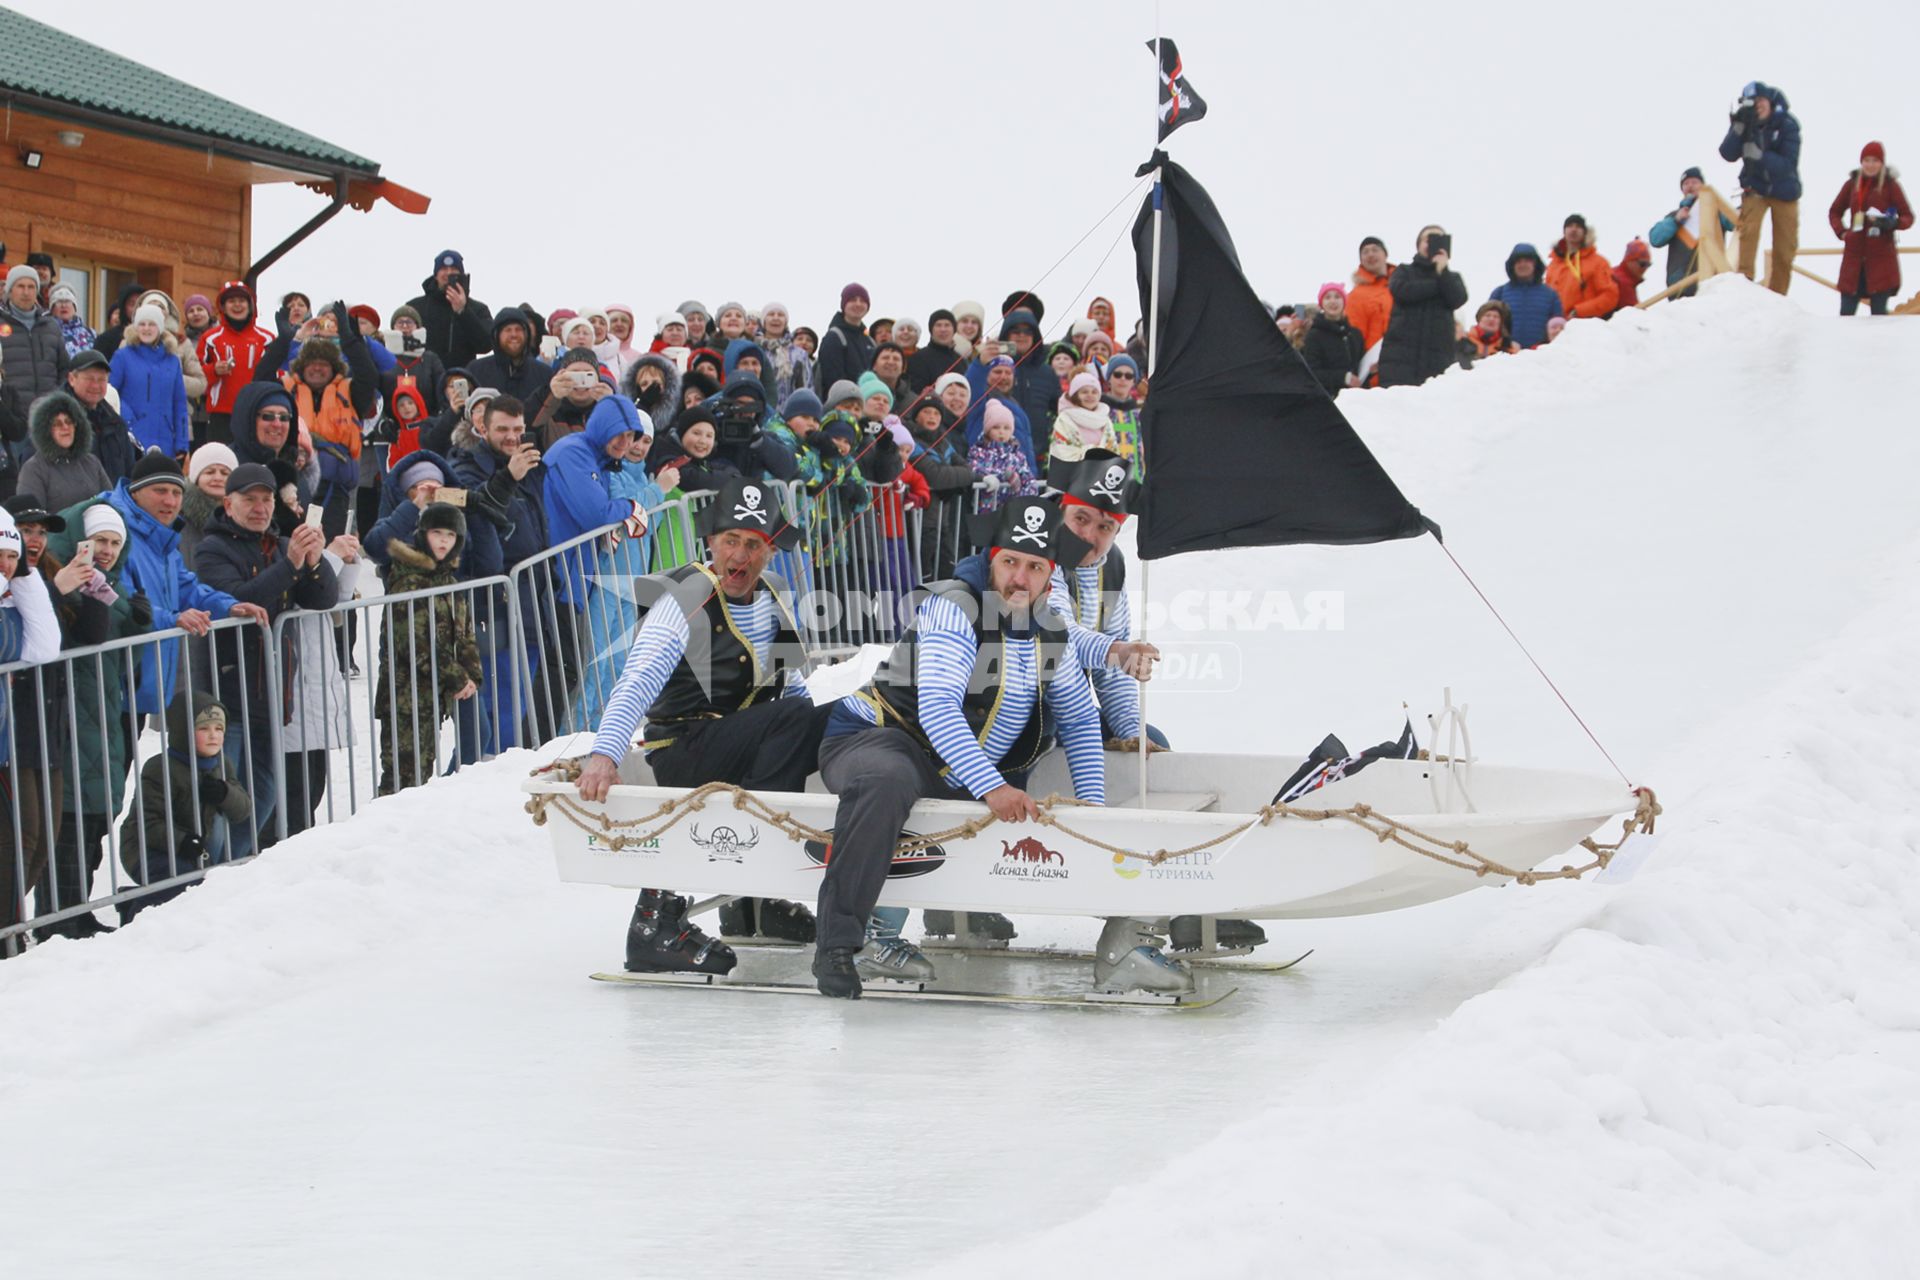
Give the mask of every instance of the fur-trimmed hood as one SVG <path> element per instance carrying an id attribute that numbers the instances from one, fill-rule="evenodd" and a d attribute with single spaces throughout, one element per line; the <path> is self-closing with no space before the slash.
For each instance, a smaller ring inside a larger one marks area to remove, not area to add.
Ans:
<path id="1" fill-rule="evenodd" d="M 90 418 L 82 404 L 68 392 L 55 390 L 34 401 L 29 410 L 29 438 L 35 452 L 51 461 L 66 461 L 93 453 L 94 434 Z M 52 417 L 63 411 L 67 413 L 75 425 L 74 445 L 63 449 L 54 443 L 51 436 Z"/>

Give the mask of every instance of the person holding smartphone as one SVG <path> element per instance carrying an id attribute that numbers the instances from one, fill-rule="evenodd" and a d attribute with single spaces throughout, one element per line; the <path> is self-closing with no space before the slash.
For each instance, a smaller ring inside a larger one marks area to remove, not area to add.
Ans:
<path id="1" fill-rule="evenodd" d="M 1451 236 L 1442 226 L 1428 225 L 1416 237 L 1416 257 L 1392 272 L 1387 281 L 1393 303 L 1377 368 L 1379 386 L 1417 385 L 1453 366 L 1456 359 L 1455 311 L 1469 300 L 1466 282 L 1450 269 Z"/>
<path id="2" fill-rule="evenodd" d="M 465 270 L 463 257 L 457 250 L 445 249 L 435 257 L 432 275 L 422 281 L 422 294 L 406 304 L 420 317 L 425 327 L 425 349 L 439 358 L 445 367 L 469 366 L 477 357 L 495 348 L 494 317 L 489 307 L 471 296 L 472 280 Z"/>

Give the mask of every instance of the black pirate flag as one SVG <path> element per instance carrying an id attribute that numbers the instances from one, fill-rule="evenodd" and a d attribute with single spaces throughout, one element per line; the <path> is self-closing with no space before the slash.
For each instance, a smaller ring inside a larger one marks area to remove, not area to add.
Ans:
<path id="1" fill-rule="evenodd" d="M 1181 125 L 1202 118 L 1206 112 L 1206 104 L 1185 79 L 1178 51 L 1172 40 L 1158 39 L 1145 42 L 1151 50 L 1157 46 L 1159 61 L 1159 142 L 1164 143 L 1171 133 Z"/>

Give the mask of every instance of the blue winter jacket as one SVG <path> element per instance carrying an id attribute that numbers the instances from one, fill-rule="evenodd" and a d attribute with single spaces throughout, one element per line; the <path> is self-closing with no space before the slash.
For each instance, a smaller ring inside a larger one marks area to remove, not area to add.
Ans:
<path id="1" fill-rule="evenodd" d="M 617 436 L 641 429 L 635 406 L 624 396 L 605 397 L 591 412 L 584 430 L 560 440 L 544 457 L 546 472 L 544 491 L 551 545 L 555 546 L 626 519 L 633 509 L 629 500 L 614 498 L 610 490 L 609 447 Z M 595 563 L 597 549 L 589 543 L 564 554 L 559 597 L 578 608 L 585 607 L 587 568 Z"/>
<path id="2" fill-rule="evenodd" d="M 1772 112 L 1766 121 L 1743 126 L 1738 122 L 1732 123 L 1718 150 L 1723 160 L 1742 162 L 1739 180 L 1741 188 L 1772 199 L 1790 202 L 1801 199 L 1802 186 L 1798 170 L 1801 142 L 1800 124 L 1789 111 L 1786 97 L 1781 90 L 1757 82 L 1751 87 L 1757 96 L 1766 96 L 1772 103 Z M 1757 159 L 1744 158 L 1744 146 L 1750 139 L 1760 142 L 1761 154 Z"/>
<path id="3" fill-rule="evenodd" d="M 171 455 L 186 454 L 191 448 L 189 413 L 180 360 L 162 345 L 123 342 L 111 358 L 109 382 L 120 395 L 120 412 L 141 448 L 156 447 Z"/>
<path id="4" fill-rule="evenodd" d="M 1565 313 L 1558 291 L 1544 282 L 1545 265 L 1534 246 L 1524 242 L 1515 245 L 1506 262 L 1507 283 L 1497 287 L 1490 293 L 1490 300 L 1503 302 L 1512 314 L 1512 337 L 1524 348 L 1536 347 L 1546 341 L 1546 326 L 1550 320 Z M 1524 283 L 1517 280 L 1514 272 L 1515 262 L 1531 258 L 1535 267 L 1533 279 Z"/>
<path id="5" fill-rule="evenodd" d="M 189 609 L 202 610 L 216 620 L 227 618 L 236 602 L 233 596 L 205 585 L 186 567 L 179 549 L 179 522 L 164 527 L 133 500 L 125 478 L 102 499 L 119 513 L 129 533 L 123 556 L 123 583 L 127 594 L 143 594 L 152 606 L 152 630 L 173 629 L 178 613 Z M 179 640 L 173 637 L 155 646 L 142 647 L 136 690 L 136 710 L 146 714 L 162 714 L 175 689 Z M 84 508 L 94 504 L 91 499 L 64 512 L 70 528 L 82 528 Z M 155 647 L 159 665 L 155 670 Z"/>
<path id="6" fill-rule="evenodd" d="M 1026 456 L 1030 467 L 1037 476 L 1039 470 L 1033 442 L 1030 420 L 1022 406 L 1016 401 L 1006 396 L 996 397 L 1011 410 L 1015 426 L 1015 441 Z M 969 407 L 964 423 L 969 450 L 980 441 L 984 430 L 983 417 L 987 397 L 982 396 Z"/>

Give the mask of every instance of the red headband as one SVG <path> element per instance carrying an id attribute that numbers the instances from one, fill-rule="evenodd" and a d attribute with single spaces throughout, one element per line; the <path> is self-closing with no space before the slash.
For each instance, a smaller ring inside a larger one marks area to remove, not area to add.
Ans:
<path id="1" fill-rule="evenodd" d="M 1102 507 L 1069 494 L 1062 494 L 1063 504 L 1081 506 L 1105 515 L 1115 518 L 1117 522 L 1123 524 L 1128 517 L 1127 513 L 1113 511 Z"/>
<path id="2" fill-rule="evenodd" d="M 988 558 L 990 562 L 995 559 L 1001 552 L 1004 549 L 998 545 L 993 545 L 988 548 L 989 553 Z M 1051 567 L 1058 563 L 1050 558 L 1040 557 L 1035 558 L 1044 558 Z M 1032 553 L 1022 552 L 1015 552 L 1015 554 L 1021 554 L 1026 555 Z"/>

